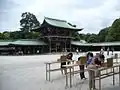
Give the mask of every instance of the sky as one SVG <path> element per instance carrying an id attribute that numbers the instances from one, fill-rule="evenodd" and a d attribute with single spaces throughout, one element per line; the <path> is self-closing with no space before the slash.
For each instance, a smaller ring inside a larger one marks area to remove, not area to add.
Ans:
<path id="1" fill-rule="evenodd" d="M 67 21 L 73 24 L 77 25 L 78 28 L 85 28 L 79 33 L 96 33 L 96 34 L 102 29 L 111 25 L 115 19 L 119 18 L 120 16 L 120 0 L 0 0 L 0 32 L 7 31 L 12 31 L 19 30 L 20 26 L 20 24 L 19 22 L 21 18 L 21 14 L 24 12 L 30 12 L 34 14 L 40 22 L 41 24 L 43 21 L 44 17 L 48 17 L 58 19 L 62 19 Z"/>

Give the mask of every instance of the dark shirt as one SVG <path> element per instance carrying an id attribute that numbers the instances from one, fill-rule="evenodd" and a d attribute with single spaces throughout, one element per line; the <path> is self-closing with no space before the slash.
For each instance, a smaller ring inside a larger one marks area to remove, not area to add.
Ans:
<path id="1" fill-rule="evenodd" d="M 64 68 L 63 65 L 66 65 L 66 62 L 62 62 L 61 64 L 61 68 Z M 69 53 L 67 56 L 67 59 L 72 60 L 72 56 L 69 56 Z M 70 62 L 67 62 L 67 64 L 70 64 Z"/>
<path id="2" fill-rule="evenodd" d="M 100 65 L 101 65 L 101 61 L 98 60 L 98 58 L 95 58 L 95 62 L 94 60 L 95 64 Z"/>
<path id="3" fill-rule="evenodd" d="M 105 56 L 104 58 L 104 55 L 100 55 L 100 59 L 104 60 Z"/>

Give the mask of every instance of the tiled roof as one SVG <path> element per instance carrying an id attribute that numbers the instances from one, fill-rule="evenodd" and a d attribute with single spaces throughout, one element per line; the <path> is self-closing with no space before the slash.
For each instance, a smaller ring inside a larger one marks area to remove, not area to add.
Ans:
<path id="1" fill-rule="evenodd" d="M 71 25 L 71 24 L 64 20 L 56 19 L 45 17 L 45 19 L 44 20 L 49 24 L 53 26 L 58 27 L 65 28 L 72 29 L 76 30 L 81 31 L 82 29 L 77 28 Z"/>
<path id="2" fill-rule="evenodd" d="M 120 42 L 110 42 L 98 43 L 82 43 L 79 41 L 71 41 L 72 46 L 73 45 L 82 46 L 120 46 Z"/>
<path id="3" fill-rule="evenodd" d="M 11 39 L 11 41 L 5 40 L 1 40 L 0 42 L 0 46 L 3 46 L 11 44 L 14 45 L 47 45 L 44 41 L 33 39 L 21 39 L 17 40 L 12 41 Z"/>

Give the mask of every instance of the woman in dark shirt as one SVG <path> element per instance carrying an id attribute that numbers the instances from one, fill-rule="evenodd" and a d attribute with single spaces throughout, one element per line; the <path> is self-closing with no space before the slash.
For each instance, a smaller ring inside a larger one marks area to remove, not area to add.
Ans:
<path id="1" fill-rule="evenodd" d="M 62 66 L 67 64 L 65 63 L 67 62 L 61 62 L 61 66 L 62 70 L 61 71 L 63 75 L 63 69 L 66 74 L 66 68 Z M 68 53 L 70 54 L 66 55 L 66 59 L 72 60 L 73 54 L 72 53 Z M 69 64 L 71 62 L 66 63 Z"/>

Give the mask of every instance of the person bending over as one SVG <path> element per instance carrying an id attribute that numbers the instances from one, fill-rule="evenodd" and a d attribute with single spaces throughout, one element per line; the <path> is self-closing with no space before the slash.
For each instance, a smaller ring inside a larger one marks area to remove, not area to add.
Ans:
<path id="1" fill-rule="evenodd" d="M 66 65 L 66 62 L 61 62 L 61 69 L 62 67 L 61 73 L 64 74 L 68 73 L 67 72 L 67 69 L 63 66 Z M 73 54 L 72 53 L 68 53 L 70 54 L 66 55 L 66 59 L 68 60 L 72 60 Z M 67 64 L 70 64 L 70 62 L 67 62 Z M 64 70 L 64 73 L 63 72 Z"/>
<path id="2" fill-rule="evenodd" d="M 80 78 L 83 79 L 88 79 L 85 77 L 84 70 L 84 65 L 79 65 L 80 71 L 81 71 L 80 74 Z M 78 60 L 79 62 L 81 59 L 81 57 L 79 57 Z"/>

